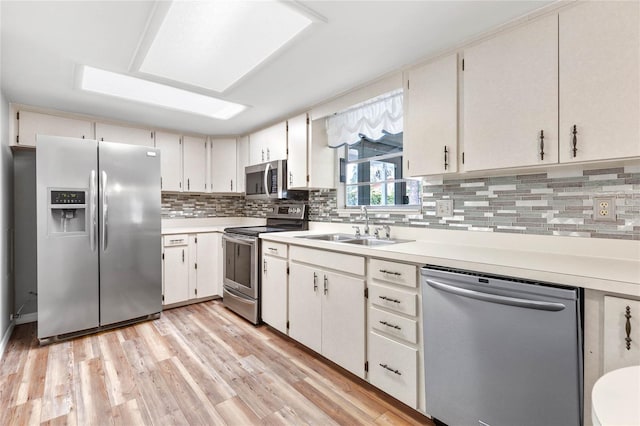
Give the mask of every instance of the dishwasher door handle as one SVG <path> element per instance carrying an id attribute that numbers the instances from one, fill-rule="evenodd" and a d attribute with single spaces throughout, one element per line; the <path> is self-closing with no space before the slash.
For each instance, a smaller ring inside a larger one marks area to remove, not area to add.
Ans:
<path id="1" fill-rule="evenodd" d="M 430 279 L 426 279 L 426 283 L 433 288 L 459 296 L 471 298 L 488 302 L 539 310 L 552 311 L 560 311 L 565 309 L 565 305 L 561 303 L 548 302 L 503 296 L 471 290 L 435 281 Z"/>

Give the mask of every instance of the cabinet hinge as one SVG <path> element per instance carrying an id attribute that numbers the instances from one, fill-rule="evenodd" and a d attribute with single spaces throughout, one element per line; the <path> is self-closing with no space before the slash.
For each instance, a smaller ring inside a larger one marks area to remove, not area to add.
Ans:
<path id="1" fill-rule="evenodd" d="M 289 329 L 290 327 L 290 323 L 288 320 L 286 323 L 286 328 Z"/>
<path id="2" fill-rule="evenodd" d="M 194 263 L 194 268 L 197 269 L 197 263 Z"/>
<path id="3" fill-rule="evenodd" d="M 369 293 L 368 288 L 365 288 L 364 291 L 364 296 L 367 300 L 369 296 Z"/>
<path id="4" fill-rule="evenodd" d="M 286 131 L 288 132 L 289 129 L 288 122 L 286 124 Z"/>
<path id="5" fill-rule="evenodd" d="M 466 70 L 465 69 L 465 61 L 466 60 L 462 59 L 462 71 Z"/>
<path id="6" fill-rule="evenodd" d="M 179 188 L 182 188 L 182 182 L 179 182 Z"/>
<path id="7" fill-rule="evenodd" d="M 366 361 L 364 367 L 365 372 L 368 372 L 369 370 L 369 365 L 368 361 Z"/>
<path id="8" fill-rule="evenodd" d="M 153 138 L 154 136 L 153 132 L 150 132 L 150 138 L 154 139 Z"/>
<path id="9" fill-rule="evenodd" d="M 462 164 L 466 163 L 465 162 L 465 154 L 466 153 L 462 152 Z"/>
<path id="10" fill-rule="evenodd" d="M 19 135 L 16 135 L 16 143 L 19 143 Z"/>
<path id="11" fill-rule="evenodd" d="M 306 124 L 309 125 L 310 124 L 310 120 L 308 116 L 307 116 L 306 120 Z"/>
<path id="12" fill-rule="evenodd" d="M 197 287 L 194 291 L 196 296 L 197 296 Z"/>
<path id="13" fill-rule="evenodd" d="M 410 167 L 410 162 L 411 161 L 407 160 L 407 168 L 409 171 Z"/>
<path id="14" fill-rule="evenodd" d="M 166 301 L 165 300 L 165 296 L 163 294 L 162 296 L 162 302 Z"/>
<path id="15" fill-rule="evenodd" d="M 160 180 L 161 186 L 161 190 L 163 186 L 162 176 Z"/>
<path id="16" fill-rule="evenodd" d="M 407 90 L 411 89 L 410 88 L 410 80 L 407 80 Z"/>
<path id="17" fill-rule="evenodd" d="M 19 120 L 20 118 L 20 114 L 18 111 L 16 114 L 16 119 Z"/>
<path id="18" fill-rule="evenodd" d="M 288 156 L 289 152 L 288 147 L 286 150 L 286 153 Z"/>
<path id="19" fill-rule="evenodd" d="M 195 237 L 195 242 L 197 245 L 198 239 L 197 241 L 197 237 Z"/>
<path id="20" fill-rule="evenodd" d="M 290 272 L 290 271 L 289 267 L 287 266 L 286 272 L 288 276 Z"/>
<path id="21" fill-rule="evenodd" d="M 165 258 L 165 256 L 163 252 L 162 254 L 162 260 L 166 259 Z"/>

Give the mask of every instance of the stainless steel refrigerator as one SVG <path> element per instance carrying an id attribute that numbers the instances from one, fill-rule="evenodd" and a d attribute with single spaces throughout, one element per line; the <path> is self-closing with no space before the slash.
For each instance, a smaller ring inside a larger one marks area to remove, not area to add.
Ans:
<path id="1" fill-rule="evenodd" d="M 160 153 L 157 149 L 140 146 L 90 140 L 38 135 L 36 156 L 37 212 L 38 339 L 45 339 L 116 324 L 157 314 L 162 310 L 160 202 Z"/>

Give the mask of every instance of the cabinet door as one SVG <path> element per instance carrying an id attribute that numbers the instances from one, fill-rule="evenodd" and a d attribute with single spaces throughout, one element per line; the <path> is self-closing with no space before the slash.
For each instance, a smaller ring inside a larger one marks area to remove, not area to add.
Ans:
<path id="1" fill-rule="evenodd" d="M 164 191 L 182 191 L 182 144 L 180 135 L 156 131 L 155 136 L 155 147 L 161 150 L 161 189 Z"/>
<path id="2" fill-rule="evenodd" d="M 164 305 L 185 301 L 189 299 L 189 275 L 187 246 L 178 246 L 174 247 L 164 247 L 164 261 L 163 265 L 164 271 Z"/>
<path id="3" fill-rule="evenodd" d="M 322 280 L 323 278 L 322 274 L 319 270 L 295 263 L 290 264 L 289 287 L 289 336 L 315 351 L 321 353 L 322 346 L 321 327 L 322 316 L 321 311 Z"/>
<path id="4" fill-rule="evenodd" d="M 237 183 L 235 191 L 241 193 L 245 192 L 245 168 L 249 163 L 249 135 L 241 136 L 237 141 L 237 157 L 236 161 L 237 167 Z"/>
<path id="5" fill-rule="evenodd" d="M 558 162 L 558 58 L 557 15 L 546 17 L 483 42 L 466 50 L 464 54 L 464 134 L 464 167 L 465 171 L 527 166 L 554 163 Z"/>
<path id="6" fill-rule="evenodd" d="M 233 192 L 237 191 L 236 165 L 236 139 L 230 138 L 224 139 L 213 139 L 211 142 L 211 192 Z"/>
<path id="7" fill-rule="evenodd" d="M 43 114 L 27 111 L 19 111 L 18 132 L 16 145 L 36 147 L 36 135 L 40 134 L 45 135 L 93 139 L 94 135 L 92 122 Z"/>
<path id="8" fill-rule="evenodd" d="M 364 377 L 365 349 L 365 302 L 364 293 L 365 283 L 363 279 L 354 278 L 335 273 L 323 272 L 320 287 L 323 293 L 322 306 L 322 354 L 329 359 L 360 377 Z"/>
<path id="9" fill-rule="evenodd" d="M 183 176 L 184 190 L 187 192 L 197 192 L 201 193 L 206 191 L 207 150 L 205 138 L 201 138 L 188 136 L 183 136 Z"/>
<path id="10" fill-rule="evenodd" d="M 283 333 L 287 333 L 286 323 L 287 321 L 287 260 L 267 255 L 263 255 L 262 262 L 262 279 L 261 304 L 262 320 L 269 325 Z"/>
<path id="11" fill-rule="evenodd" d="M 308 118 L 307 114 L 303 114 L 288 120 L 288 133 L 287 137 L 288 149 L 287 161 L 288 177 L 288 188 L 306 188 L 308 183 L 307 179 L 308 173 L 308 124 Z"/>
<path id="12" fill-rule="evenodd" d="M 603 355 L 604 373 L 621 368 L 640 364 L 640 301 L 615 297 L 604 296 L 604 336 L 603 336 L 604 348 Z M 630 332 L 627 336 L 627 328 Z"/>
<path id="13" fill-rule="evenodd" d="M 457 69 L 458 65 L 457 54 L 453 54 L 437 61 L 409 71 L 406 84 L 405 99 L 403 158 L 405 164 L 406 176 L 422 176 L 426 175 L 448 173 L 457 171 L 458 116 L 457 109 L 458 84 Z"/>
<path id="14" fill-rule="evenodd" d="M 559 14 L 560 142 L 560 162 L 599 160 L 640 156 L 640 3 L 636 1 L 626 2 L 608 1 L 604 2 L 585 2 L 577 6 L 564 10 Z M 574 156 L 573 145 L 573 126 L 576 126 L 576 150 Z"/>
<path id="15" fill-rule="evenodd" d="M 222 270 L 220 266 L 222 258 L 221 245 L 221 234 L 217 233 L 201 233 L 196 235 L 196 265 L 197 263 L 196 274 L 197 292 L 196 297 L 200 298 L 205 297 L 210 297 L 216 295 L 221 295 Z"/>
<path id="16" fill-rule="evenodd" d="M 99 123 L 96 123 L 96 139 L 100 141 L 105 141 L 143 146 L 154 147 L 154 140 L 153 131 L 148 129 L 120 126 L 111 124 Z"/>
<path id="17" fill-rule="evenodd" d="M 264 162 L 282 159 L 286 159 L 287 138 L 286 121 L 261 130 L 250 135 L 250 165 L 260 164 Z"/>

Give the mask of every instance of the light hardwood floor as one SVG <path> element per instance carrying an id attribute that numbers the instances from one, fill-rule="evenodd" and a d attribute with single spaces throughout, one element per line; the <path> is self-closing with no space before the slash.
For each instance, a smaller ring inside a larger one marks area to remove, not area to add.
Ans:
<path id="1" fill-rule="evenodd" d="M 315 356 L 305 348 L 265 326 L 254 327 L 224 308 L 219 300 L 164 311 L 160 319 L 41 347 L 37 344 L 35 324 L 17 325 L 0 365 L 0 423 L 15 425 L 44 423 L 81 425 L 108 424 L 134 425 L 141 424 L 169 425 L 178 424 L 205 425 L 302 424 L 331 425 L 378 424 L 383 425 L 432 424 L 429 420 L 332 364 Z"/>

